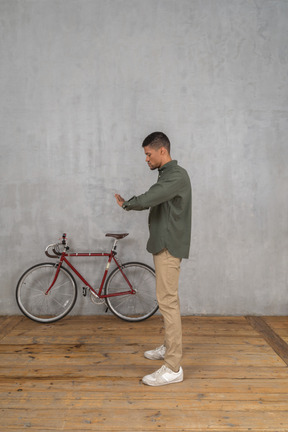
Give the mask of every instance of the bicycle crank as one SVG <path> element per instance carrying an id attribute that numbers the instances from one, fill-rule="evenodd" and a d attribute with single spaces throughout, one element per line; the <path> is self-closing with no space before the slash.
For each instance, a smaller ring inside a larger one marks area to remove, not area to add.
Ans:
<path id="1" fill-rule="evenodd" d="M 100 305 L 105 303 L 105 299 L 104 298 L 100 298 L 92 291 L 88 288 L 90 292 L 90 301 L 95 304 Z"/>

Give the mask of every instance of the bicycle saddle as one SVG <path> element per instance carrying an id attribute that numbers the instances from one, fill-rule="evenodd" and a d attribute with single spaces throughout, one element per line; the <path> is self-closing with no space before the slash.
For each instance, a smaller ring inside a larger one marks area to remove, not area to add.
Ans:
<path id="1" fill-rule="evenodd" d="M 106 233 L 106 235 L 104 236 L 111 237 L 112 237 L 116 239 L 121 239 L 129 235 L 129 233 L 113 234 L 115 233 Z"/>

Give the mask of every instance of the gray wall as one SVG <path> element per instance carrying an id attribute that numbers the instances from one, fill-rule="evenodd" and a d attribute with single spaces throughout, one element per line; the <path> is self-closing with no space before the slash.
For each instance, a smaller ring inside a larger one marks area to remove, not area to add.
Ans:
<path id="1" fill-rule="evenodd" d="M 190 259 L 182 262 L 181 290 L 182 314 L 287 314 L 288 310 L 288 166 L 288 50 L 288 2 L 283 0 L 0 0 L 1 103 L 1 258 L 0 314 L 18 314 L 14 297 L 15 285 L 22 272 L 36 262 L 47 261 L 43 250 L 66 230 L 73 248 L 80 250 L 102 250 L 111 243 L 103 235 L 108 230 L 128 230 L 130 234 L 119 249 L 124 259 L 139 259 L 152 263 L 151 257 L 145 250 L 147 235 L 147 212 L 124 212 L 116 205 L 113 195 L 119 191 L 125 198 L 144 192 L 156 179 L 157 173 L 148 171 L 141 145 L 143 138 L 154 130 L 164 130 L 172 140 L 174 158 L 189 171 L 193 187 L 193 230 Z M 102 313 L 105 308 L 89 305 L 82 296 L 74 313 Z M 81 268 L 91 273 L 92 282 L 97 279 L 97 267 L 84 261 Z"/>

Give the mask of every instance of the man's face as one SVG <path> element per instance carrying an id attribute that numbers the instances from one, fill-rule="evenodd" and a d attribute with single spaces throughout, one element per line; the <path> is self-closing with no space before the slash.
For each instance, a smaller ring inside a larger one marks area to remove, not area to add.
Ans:
<path id="1" fill-rule="evenodd" d="M 157 150 L 148 145 L 149 146 L 144 147 L 144 152 L 146 156 L 146 161 L 151 171 L 159 168 L 162 166 L 162 148 L 161 148 Z"/>

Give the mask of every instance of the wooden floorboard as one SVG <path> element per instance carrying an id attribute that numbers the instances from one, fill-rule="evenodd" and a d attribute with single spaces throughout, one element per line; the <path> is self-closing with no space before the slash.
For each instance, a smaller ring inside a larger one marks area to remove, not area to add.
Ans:
<path id="1" fill-rule="evenodd" d="M 25 431 L 50 432 L 119 431 L 123 432 L 168 431 L 174 432 L 187 431 L 228 431 L 279 432 L 288 431 L 288 373 L 286 357 L 288 334 L 288 317 L 183 317 L 183 355 L 184 382 L 177 384 L 154 388 L 143 385 L 141 381 L 142 376 L 155 370 L 162 365 L 161 361 L 149 361 L 143 357 L 143 352 L 162 343 L 163 325 L 159 315 L 144 322 L 135 324 L 127 323 L 111 316 L 68 317 L 57 323 L 46 325 L 38 324 L 24 317 L 0 317 L 0 409 L 1 415 L 0 432 L 18 432 Z"/>
<path id="2" fill-rule="evenodd" d="M 263 318 L 259 317 L 251 316 L 247 316 L 246 318 L 248 322 L 252 325 L 252 327 L 260 333 L 266 341 L 272 348 L 279 357 L 288 365 L 288 345 L 269 325 Z"/>

